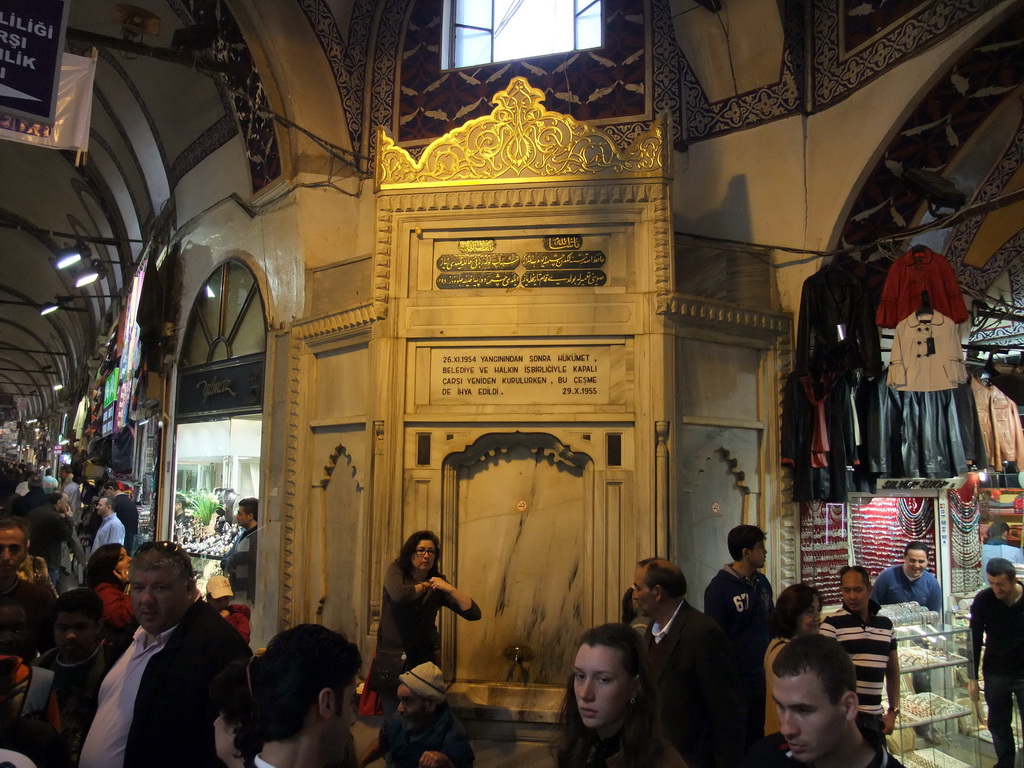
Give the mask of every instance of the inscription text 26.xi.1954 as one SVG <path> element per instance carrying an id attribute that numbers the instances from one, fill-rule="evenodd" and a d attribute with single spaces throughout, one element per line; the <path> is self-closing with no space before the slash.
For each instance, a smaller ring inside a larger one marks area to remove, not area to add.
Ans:
<path id="1" fill-rule="evenodd" d="M 588 345 L 569 347 L 444 348 L 431 350 L 430 403 L 515 404 L 546 404 L 607 403 L 609 388 L 608 347 Z"/>

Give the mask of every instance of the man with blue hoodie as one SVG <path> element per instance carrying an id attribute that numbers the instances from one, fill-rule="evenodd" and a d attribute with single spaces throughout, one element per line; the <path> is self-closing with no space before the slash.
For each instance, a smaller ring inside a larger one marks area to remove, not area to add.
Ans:
<path id="1" fill-rule="evenodd" d="M 758 570 L 765 566 L 766 556 L 765 533 L 754 525 L 739 525 L 729 532 L 727 542 L 732 563 L 726 563 L 707 586 L 704 595 L 704 611 L 719 624 L 732 644 L 746 710 L 745 742 L 747 746 L 763 736 L 766 697 L 764 658 L 771 636 L 767 617 L 774 608 L 772 587 L 768 579 Z"/>

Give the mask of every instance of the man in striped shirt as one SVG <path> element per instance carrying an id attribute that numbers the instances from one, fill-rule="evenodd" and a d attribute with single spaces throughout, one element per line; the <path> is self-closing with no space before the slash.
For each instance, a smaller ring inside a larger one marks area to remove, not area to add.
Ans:
<path id="1" fill-rule="evenodd" d="M 880 606 L 870 598 L 872 588 L 869 574 L 863 566 L 844 566 L 839 572 L 843 602 L 843 608 L 826 618 L 820 628 L 820 633 L 837 639 L 851 656 L 856 670 L 860 718 L 862 725 L 879 729 L 886 735 L 892 732 L 899 711 L 900 689 L 900 671 L 892 621 L 878 614 Z M 882 701 L 883 682 L 890 708 L 883 712 Z"/>

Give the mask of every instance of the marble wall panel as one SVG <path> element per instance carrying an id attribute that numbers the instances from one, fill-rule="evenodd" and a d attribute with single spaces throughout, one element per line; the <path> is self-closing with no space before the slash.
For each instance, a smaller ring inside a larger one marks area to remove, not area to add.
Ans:
<path id="1" fill-rule="evenodd" d="M 594 570 L 586 561 L 591 551 L 588 532 L 593 514 L 587 501 L 591 496 L 585 489 L 589 474 L 583 469 L 555 461 L 542 451 L 520 445 L 490 454 L 483 460 L 459 470 L 457 526 L 459 586 L 469 592 L 481 606 L 484 618 L 476 623 L 456 622 L 456 678 L 462 681 L 522 682 L 524 672 L 529 683 L 561 684 L 565 680 L 578 640 L 590 617 L 588 574 Z M 502 655 L 508 645 L 529 645 L 535 656 L 520 669 Z"/>
<path id="2" fill-rule="evenodd" d="M 317 423 L 340 424 L 354 422 L 365 422 L 367 414 L 370 358 L 368 344 L 360 344 L 322 353 L 316 356 L 316 382 L 312 414 Z"/>
<path id="3" fill-rule="evenodd" d="M 696 417 L 758 420 L 760 416 L 759 398 L 760 350 L 693 339 L 682 339 L 679 343 L 680 374 L 677 378 L 679 406 L 683 414 Z"/>
<path id="4" fill-rule="evenodd" d="M 317 429 L 311 436 L 310 453 L 316 462 L 308 477 L 309 489 L 299 523 L 304 533 L 299 567 L 309 580 L 306 584 L 307 597 L 303 606 L 306 621 L 314 621 L 344 632 L 350 637 L 357 637 L 365 609 L 366 599 L 361 575 L 366 555 L 360 547 L 368 461 L 365 427 L 353 430 Z"/>
<path id="5" fill-rule="evenodd" d="M 756 510 L 756 503 L 746 483 L 749 477 L 752 481 L 759 472 L 759 434 L 758 430 L 683 424 L 679 438 L 680 453 L 683 458 L 679 469 L 680 485 L 671 524 L 672 557 L 682 569 L 688 580 L 687 600 L 699 608 L 703 609 L 703 591 L 713 576 L 730 559 L 726 543 L 728 531 L 737 525 L 757 521 L 744 518 L 744 509 Z"/>

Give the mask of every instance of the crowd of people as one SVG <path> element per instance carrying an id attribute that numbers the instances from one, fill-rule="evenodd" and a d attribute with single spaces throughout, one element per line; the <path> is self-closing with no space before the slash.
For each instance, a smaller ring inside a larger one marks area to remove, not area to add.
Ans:
<path id="1" fill-rule="evenodd" d="M 441 573 L 441 539 L 429 530 L 411 534 L 384 575 L 377 647 L 359 698 L 354 694 L 363 665 L 357 646 L 342 634 L 319 625 L 300 625 L 279 634 L 255 657 L 249 646 L 249 608 L 236 598 L 227 575 L 214 576 L 200 592 L 190 555 L 174 541 L 143 542 L 133 552 L 127 538 L 93 545 L 84 569 L 85 586 L 56 593 L 65 574 L 29 573 L 38 507 L 10 504 L 0 523 L 0 759 L 10 749 L 43 768 L 159 768 L 183 765 L 240 768 L 361 768 L 382 761 L 397 768 L 471 768 L 476 760 L 472 742 L 448 701 L 437 615 L 443 607 L 467 621 L 482 620 L 481 606 Z M 843 606 L 823 618 L 821 596 L 810 584 L 793 584 L 775 596 L 766 575 L 766 534 L 755 526 L 740 525 L 728 533 L 729 560 L 705 587 L 703 612 L 687 601 L 687 580 L 677 565 L 658 557 L 638 562 L 621 620 L 585 631 L 567 675 L 559 735 L 551 749 L 551 763 L 560 768 L 761 768 L 786 765 L 842 768 L 901 767 L 884 743 L 900 712 L 900 672 L 892 623 L 880 613 L 880 603 L 914 601 L 942 609 L 926 543 L 909 542 L 902 562 L 882 572 L 875 581 L 862 566 L 846 566 L 837 574 Z M 976 661 L 985 643 L 985 692 L 1000 767 L 1013 765 L 1012 696 L 1020 695 L 1024 637 L 1024 591 L 1010 562 L 995 556 L 986 565 L 990 587 L 977 595 L 972 621 Z M 357 753 L 351 729 L 357 715 L 382 715 L 376 738 Z M 50 501 L 40 478 L 36 497 L 67 521 L 72 495 L 64 489 L 59 504 Z M 116 516 L 114 496 L 97 495 L 102 522 Z M 30 477 L 25 495 L 38 484 Z"/>

